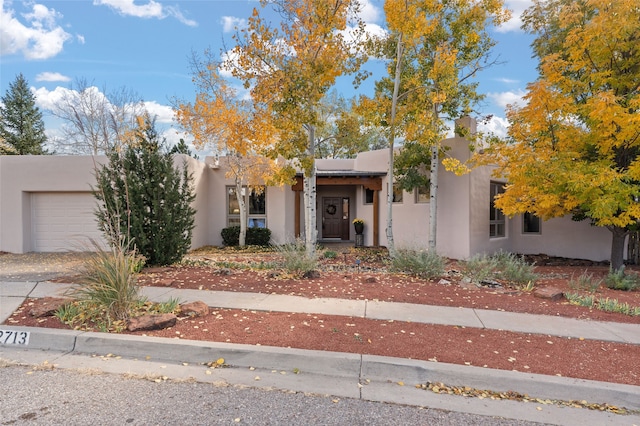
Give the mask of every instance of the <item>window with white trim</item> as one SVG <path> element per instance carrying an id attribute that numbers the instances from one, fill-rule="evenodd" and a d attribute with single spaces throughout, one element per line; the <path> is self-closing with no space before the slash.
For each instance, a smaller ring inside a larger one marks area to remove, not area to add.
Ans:
<path id="1" fill-rule="evenodd" d="M 497 195 L 504 193 L 504 184 L 497 182 L 490 182 L 490 222 L 489 226 L 490 230 L 489 234 L 490 238 L 494 238 L 505 237 L 506 233 L 506 219 L 502 211 L 495 206 L 494 202 Z"/>
<path id="2" fill-rule="evenodd" d="M 247 227 L 266 228 L 266 187 L 251 189 L 243 186 L 241 195 L 245 197 L 245 205 L 248 211 Z M 240 226 L 240 213 L 238 200 L 236 194 L 236 188 L 232 186 L 227 186 L 227 226 Z"/>

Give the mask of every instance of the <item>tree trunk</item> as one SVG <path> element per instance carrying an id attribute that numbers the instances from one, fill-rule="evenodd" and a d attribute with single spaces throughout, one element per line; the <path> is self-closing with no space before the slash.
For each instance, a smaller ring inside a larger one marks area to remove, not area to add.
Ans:
<path id="1" fill-rule="evenodd" d="M 390 124 L 389 145 L 389 164 L 388 181 L 387 204 L 387 224 L 386 228 L 387 244 L 388 249 L 391 256 L 395 256 L 395 245 L 393 235 L 393 220 L 392 216 L 393 206 L 394 161 L 395 129 L 395 122 L 399 93 L 399 89 L 401 80 L 403 48 L 402 34 L 399 34 L 397 42 L 396 63 L 394 86 L 392 98 Z"/>
<path id="2" fill-rule="evenodd" d="M 244 247 L 246 244 L 247 220 L 246 208 L 245 197 L 242 191 L 242 182 L 240 179 L 236 179 L 235 183 L 236 185 L 236 195 L 238 203 L 240 222 L 239 247 Z"/>
<path id="3" fill-rule="evenodd" d="M 389 155 L 389 169 L 387 187 L 387 216 L 386 229 L 387 245 L 389 253 L 392 257 L 395 253 L 395 245 L 393 235 L 393 220 L 392 216 L 393 208 L 393 187 L 394 173 L 393 169 L 394 165 L 393 137 L 390 138 Z"/>
<path id="4" fill-rule="evenodd" d="M 308 126 L 309 142 L 308 155 L 312 160 L 312 164 L 306 184 L 304 188 L 307 193 L 305 195 L 305 251 L 308 258 L 313 258 L 315 255 L 315 248 L 317 241 L 317 227 L 316 204 L 316 177 L 315 154 L 315 128 L 312 124 Z"/>
<path id="5" fill-rule="evenodd" d="M 437 142 L 430 147 L 431 151 L 430 178 L 430 200 L 429 223 L 429 230 L 428 247 L 430 251 L 436 251 L 437 219 L 437 199 L 438 177 L 439 142 Z"/>
<path id="6" fill-rule="evenodd" d="M 625 228 L 619 227 L 611 227 L 609 228 L 612 233 L 612 242 L 610 260 L 610 267 L 612 271 L 616 271 L 624 266 L 624 245 L 628 232 Z"/>
<path id="7" fill-rule="evenodd" d="M 439 149 L 440 141 L 438 140 L 432 142 L 431 151 L 430 174 L 430 193 L 429 232 L 428 247 L 430 251 L 436 251 L 437 233 L 437 203 L 438 181 L 439 159 Z M 433 109 L 433 117 L 434 123 L 438 123 L 438 104 L 434 104 Z"/>

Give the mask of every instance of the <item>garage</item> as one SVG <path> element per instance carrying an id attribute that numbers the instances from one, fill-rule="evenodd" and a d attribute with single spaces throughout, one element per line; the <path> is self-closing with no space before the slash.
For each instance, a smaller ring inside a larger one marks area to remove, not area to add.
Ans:
<path id="1" fill-rule="evenodd" d="M 96 241 L 103 241 L 102 235 L 98 228 L 94 212 L 96 201 L 90 192 L 50 192 L 46 193 L 31 193 L 31 222 L 32 250 L 38 252 L 50 252 L 82 249 L 88 243 L 90 238 Z"/>

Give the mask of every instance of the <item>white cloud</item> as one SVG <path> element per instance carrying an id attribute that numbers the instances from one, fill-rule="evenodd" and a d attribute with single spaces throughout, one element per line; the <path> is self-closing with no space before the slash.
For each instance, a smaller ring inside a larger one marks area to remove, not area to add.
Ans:
<path id="1" fill-rule="evenodd" d="M 145 4 L 135 4 L 133 0 L 94 0 L 94 5 L 105 5 L 110 7 L 120 14 L 126 16 L 149 19 L 149 18 L 164 19 L 170 15 L 183 23 L 190 26 L 197 26 L 197 22 L 186 18 L 180 10 L 178 6 L 164 6 L 160 3 L 152 0 Z"/>
<path id="2" fill-rule="evenodd" d="M 497 29 L 500 32 L 522 31 L 520 29 L 522 23 L 521 16 L 524 11 L 528 8 L 533 5 L 533 0 L 505 0 L 505 7 L 512 11 L 512 15 L 511 19 Z"/>
<path id="3" fill-rule="evenodd" d="M 370 0 L 360 0 L 360 11 L 359 15 L 362 20 L 366 23 L 373 23 L 378 22 L 381 16 L 380 9 L 372 4 Z"/>
<path id="4" fill-rule="evenodd" d="M 155 115 L 157 123 L 172 123 L 174 119 L 174 114 L 173 109 L 169 106 L 160 104 L 155 101 L 145 101 L 144 104 L 145 108 L 153 118 Z"/>
<path id="5" fill-rule="evenodd" d="M 53 110 L 55 105 L 60 103 L 60 101 L 74 92 L 69 89 L 59 86 L 52 91 L 51 91 L 44 87 L 38 88 L 36 89 L 32 88 L 31 91 L 35 96 L 36 100 L 36 104 L 40 109 L 49 111 Z"/>
<path id="6" fill-rule="evenodd" d="M 67 82 L 71 80 L 71 78 L 62 74 L 54 72 L 44 72 L 37 75 L 36 74 L 35 80 L 37 81 L 60 82 Z"/>
<path id="7" fill-rule="evenodd" d="M 229 16 L 224 16 L 220 19 L 223 26 L 223 32 L 227 33 L 232 32 L 237 28 L 243 29 L 247 24 L 247 20 L 245 19 Z"/>
<path id="8" fill-rule="evenodd" d="M 33 4 L 31 13 L 22 14 L 27 23 L 20 22 L 14 15 L 14 10 L 5 8 L 5 0 L 0 0 L 0 55 L 22 53 L 26 59 L 47 59 L 55 56 L 63 50 L 64 44 L 72 36 L 56 24 L 56 20 L 63 16 L 54 9 L 50 9 L 40 4 Z"/>
<path id="9" fill-rule="evenodd" d="M 485 122 L 478 122 L 478 130 L 486 134 L 492 134 L 499 137 L 503 138 L 507 136 L 509 124 L 507 119 L 502 117 L 492 116 L 491 119 Z"/>
<path id="10" fill-rule="evenodd" d="M 495 81 L 496 81 L 507 84 L 517 84 L 521 81 L 515 79 L 511 79 L 503 77 L 499 78 L 496 78 Z"/>
<path id="11" fill-rule="evenodd" d="M 126 16 L 132 16 L 142 18 L 157 18 L 161 19 L 167 16 L 163 12 L 163 7 L 161 4 L 151 0 L 146 4 L 142 5 L 138 5 L 134 4 L 134 0 L 94 0 L 94 5 L 106 5 L 117 11 L 119 13 Z"/>
<path id="12" fill-rule="evenodd" d="M 178 6 L 167 6 L 166 9 L 169 15 L 173 16 L 175 18 L 180 22 L 188 26 L 194 27 L 198 26 L 198 25 L 197 21 L 186 18 Z"/>
<path id="13" fill-rule="evenodd" d="M 366 24 L 365 25 L 365 30 L 369 35 L 374 37 L 383 38 L 387 36 L 387 32 L 384 28 L 379 25 L 372 23 L 368 23 Z"/>
<path id="14" fill-rule="evenodd" d="M 493 99 L 496 104 L 503 108 L 509 105 L 516 105 L 514 104 L 522 105 L 524 104 L 523 97 L 526 93 L 525 91 L 521 90 L 516 90 L 518 91 L 496 92 L 488 93 L 487 96 L 492 99 Z"/>

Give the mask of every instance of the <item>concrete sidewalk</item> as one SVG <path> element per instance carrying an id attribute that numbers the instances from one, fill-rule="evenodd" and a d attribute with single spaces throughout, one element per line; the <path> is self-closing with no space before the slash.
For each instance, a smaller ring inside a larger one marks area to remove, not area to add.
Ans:
<path id="1" fill-rule="evenodd" d="M 536 315 L 468 308 L 461 308 L 375 301 L 326 298 L 309 299 L 304 297 L 272 294 L 176 289 L 163 287 L 142 287 L 141 291 L 150 301 L 159 302 L 177 298 L 181 303 L 201 300 L 211 307 L 222 308 L 349 316 L 380 320 L 410 321 L 420 323 L 450 325 L 538 334 L 636 344 L 640 344 L 640 325 L 619 323 L 581 320 L 544 315 Z M 0 282 L 0 323 L 4 322 L 27 297 L 36 298 L 51 296 L 62 296 L 71 285 L 46 282 L 31 283 L 27 282 Z"/>
<path id="2" fill-rule="evenodd" d="M 143 371 L 147 374 L 168 375 L 167 365 L 176 377 L 186 374 L 199 380 L 208 380 L 201 365 L 223 357 L 232 368 L 214 370 L 213 378 L 231 383 L 258 387 L 269 386 L 305 392 L 325 393 L 340 396 L 415 405 L 555 424 L 619 424 L 640 425 L 640 415 L 624 416 L 587 410 L 517 402 L 439 395 L 417 389 L 413 386 L 430 381 L 502 392 L 515 391 L 541 399 L 584 400 L 594 403 L 606 403 L 640 411 L 640 387 L 476 367 L 366 355 L 193 341 L 63 330 L 12 327 L 3 325 L 2 329 L 29 333 L 28 345 L 0 345 L 0 357 L 29 362 L 45 359 L 62 367 L 111 369 L 115 372 Z M 142 293 L 154 302 L 176 298 L 183 302 L 202 300 L 211 307 L 340 315 L 376 319 L 453 325 L 640 344 L 640 325 L 577 320 L 548 316 L 400 303 L 320 298 L 316 299 L 282 295 L 191 290 L 178 290 L 170 288 L 142 287 Z M 4 321 L 27 297 L 61 296 L 69 285 L 44 282 L 0 282 L 0 322 Z M 260 371 L 261 383 L 255 381 L 256 371 Z M 113 354 L 108 363 L 104 362 L 106 354 Z"/>

